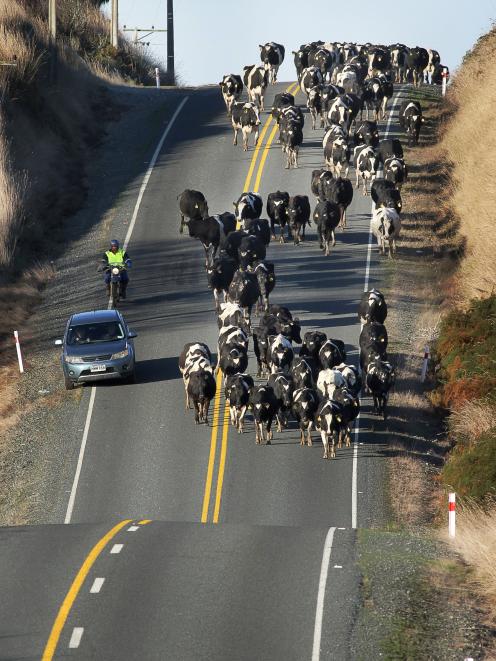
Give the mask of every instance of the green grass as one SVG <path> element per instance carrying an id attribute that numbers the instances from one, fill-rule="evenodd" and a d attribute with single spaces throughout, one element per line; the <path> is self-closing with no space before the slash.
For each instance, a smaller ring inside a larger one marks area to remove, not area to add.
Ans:
<path id="1" fill-rule="evenodd" d="M 482 503 L 487 497 L 496 493 L 496 428 L 480 436 L 478 440 L 468 447 L 458 444 L 452 452 L 448 461 L 442 471 L 442 480 L 447 487 L 452 488 L 461 496 L 468 497 Z"/>

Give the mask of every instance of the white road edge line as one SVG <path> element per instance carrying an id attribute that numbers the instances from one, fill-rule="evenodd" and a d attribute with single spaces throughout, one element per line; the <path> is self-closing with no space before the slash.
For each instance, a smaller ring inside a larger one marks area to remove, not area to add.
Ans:
<path id="1" fill-rule="evenodd" d="M 91 588 L 90 589 L 90 593 L 99 593 L 102 587 L 105 580 L 105 578 L 101 577 L 96 577 L 94 581 Z"/>
<path id="2" fill-rule="evenodd" d="M 172 128 L 180 112 L 189 98 L 187 95 L 181 102 L 169 122 L 160 139 L 149 166 L 143 180 L 133 214 L 130 225 L 127 232 L 124 244 L 124 251 L 128 247 L 134 228 L 143 196 L 155 164 L 168 134 Z M 81 471 L 92 413 L 95 399 L 96 389 L 94 385 L 92 387 L 85 426 L 77 463 L 76 472 L 73 483 L 64 521 L 65 524 L 70 524 L 79 480 Z M 109 301 L 109 310 L 111 307 L 111 301 Z"/>
<path id="3" fill-rule="evenodd" d="M 360 415 L 357 416 L 354 432 L 352 476 L 352 521 L 351 525 L 352 529 L 357 529 L 357 479 L 358 449 L 358 441 L 360 430 Z M 364 288 L 364 292 L 368 290 L 370 274 L 371 255 L 373 240 L 372 227 L 371 229 L 374 206 L 373 201 L 371 207 L 371 215 L 369 227 L 369 235 L 367 253 L 365 277 Z M 396 94 L 392 104 L 384 136 L 384 139 L 387 138 L 392 120 L 394 111 L 403 89 L 400 89 Z"/>
<path id="4" fill-rule="evenodd" d="M 84 628 L 82 627 L 74 627 L 69 643 L 69 648 L 74 649 L 79 647 L 83 633 L 84 633 Z"/>
<path id="5" fill-rule="evenodd" d="M 111 549 L 110 552 L 110 554 L 119 554 L 121 551 L 124 545 L 125 544 L 114 544 Z"/>
<path id="6" fill-rule="evenodd" d="M 335 527 L 331 527 L 328 531 L 325 539 L 322 560 L 319 582 L 315 620 L 313 644 L 312 657 L 312 661 L 320 661 L 320 654 L 322 630 L 322 624 L 324 608 L 325 593 L 328 573 L 332 546 Z"/>

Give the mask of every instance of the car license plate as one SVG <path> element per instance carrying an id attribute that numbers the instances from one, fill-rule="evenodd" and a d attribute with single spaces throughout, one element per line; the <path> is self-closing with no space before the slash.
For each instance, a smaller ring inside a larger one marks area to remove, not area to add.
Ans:
<path id="1" fill-rule="evenodd" d="M 100 364 L 102 365 L 91 365 L 90 369 L 91 373 L 104 372 L 106 371 L 106 365 L 104 364 Z"/>

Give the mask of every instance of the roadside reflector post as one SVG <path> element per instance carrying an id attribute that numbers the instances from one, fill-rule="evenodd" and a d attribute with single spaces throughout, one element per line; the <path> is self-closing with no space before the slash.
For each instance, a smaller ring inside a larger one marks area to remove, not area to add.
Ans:
<path id="1" fill-rule="evenodd" d="M 453 538 L 455 537 L 456 527 L 456 513 L 455 509 L 456 505 L 456 497 L 455 493 L 451 492 L 449 494 L 449 536 Z"/>
<path id="2" fill-rule="evenodd" d="M 421 381 L 424 382 L 426 378 L 428 363 L 430 357 L 429 346 L 427 345 L 425 346 L 424 355 L 422 368 L 421 375 Z"/>
<path id="3" fill-rule="evenodd" d="M 156 86 L 158 90 L 160 87 L 160 71 L 158 67 L 155 68 Z"/>
<path id="4" fill-rule="evenodd" d="M 20 373 L 23 373 L 24 371 L 23 363 L 19 339 L 18 331 L 16 330 L 15 329 L 14 333 L 17 355 L 19 365 L 19 369 Z"/>
<path id="5" fill-rule="evenodd" d="M 444 97 L 446 94 L 448 73 L 446 68 L 443 68 L 442 75 L 441 73 L 442 81 L 442 96 Z"/>

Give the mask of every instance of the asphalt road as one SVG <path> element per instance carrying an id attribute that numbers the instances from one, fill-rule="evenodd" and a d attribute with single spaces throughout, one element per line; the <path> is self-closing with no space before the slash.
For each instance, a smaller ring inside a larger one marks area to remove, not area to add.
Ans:
<path id="1" fill-rule="evenodd" d="M 178 232 L 177 195 L 186 187 L 204 191 L 212 213 L 227 210 L 243 190 L 253 153 L 232 146 L 232 134 L 217 87 L 185 93 L 189 98 L 166 139 L 144 193 L 129 247 L 134 264 L 128 300 L 122 307 L 128 321 L 137 332 L 138 382 L 133 385 L 107 384 L 96 387 L 84 455 L 76 443 L 67 459 L 74 471 L 60 496 L 59 510 L 65 513 L 79 457 L 82 462 L 69 526 L 5 529 L 0 532 L 2 615 L 0 629 L 0 659 L 39 658 L 70 585 L 96 541 L 121 519 L 154 521 L 131 532 L 124 527 L 93 562 L 60 628 L 56 654 L 101 659 L 350 659 L 348 643 L 359 601 L 360 572 L 355 562 L 355 527 L 368 527 L 385 520 L 382 423 L 370 418 L 366 401 L 354 447 L 338 451 L 337 460 L 324 461 L 317 434 L 313 448 L 301 448 L 295 426 L 276 436 L 272 446 L 256 446 L 251 422 L 241 437 L 224 424 L 224 400 L 220 401 L 217 427 L 195 426 L 192 413 L 184 411 L 184 392 L 176 361 L 185 341 L 203 341 L 216 348 L 217 330 L 212 294 L 207 290 L 201 244 Z M 321 255 L 313 228 L 302 246 L 271 244 L 267 258 L 275 262 L 278 283 L 271 301 L 288 305 L 305 330 L 318 329 L 345 341 L 351 360 L 356 361 L 359 326 L 355 310 L 365 283 L 371 201 L 359 193 L 348 211 L 348 227 L 327 259 Z M 322 164 L 322 130 L 313 131 L 308 120 L 298 170 L 285 171 L 279 146 L 274 143 L 268 151 L 259 190 L 265 200 L 268 192 L 279 189 L 310 196 L 310 172 Z M 312 657 L 318 609 L 319 583 L 323 604 L 321 655 Z M 336 527 L 327 576 L 321 576 L 325 540 L 331 526 Z M 372 251 L 369 286 L 380 283 L 384 266 Z M 93 390 L 86 388 L 81 403 L 79 420 L 84 421 Z M 134 181 L 123 194 L 135 201 L 142 181 Z M 124 238 L 129 226 L 115 220 L 112 235 Z M 265 104 L 269 109 L 274 94 L 288 87 L 281 83 L 268 91 Z M 101 592 L 89 591 L 96 577 L 106 577 Z M 125 544 L 120 553 L 109 553 L 113 543 Z M 252 355 L 249 370 L 255 374 L 256 365 Z M 259 161 L 250 185 L 252 191 Z"/>

